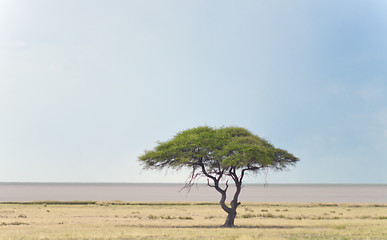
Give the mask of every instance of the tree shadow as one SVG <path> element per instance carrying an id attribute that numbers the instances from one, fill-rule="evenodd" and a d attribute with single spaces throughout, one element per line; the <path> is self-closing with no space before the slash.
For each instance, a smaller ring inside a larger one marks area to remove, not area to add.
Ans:
<path id="1" fill-rule="evenodd" d="M 180 229 L 178 228 L 185 229 L 217 229 L 224 228 L 222 229 L 227 229 L 230 227 L 225 227 L 221 225 L 185 225 L 187 226 L 181 225 L 125 225 L 126 226 L 136 227 L 143 228 L 161 228 L 159 229 L 166 228 L 173 228 Z M 297 226 L 277 225 L 264 225 L 266 226 L 258 225 L 239 225 L 229 228 L 232 229 L 289 229 L 302 228 L 306 228 L 306 226 Z M 124 225 L 120 225 L 120 226 L 124 226 Z"/>

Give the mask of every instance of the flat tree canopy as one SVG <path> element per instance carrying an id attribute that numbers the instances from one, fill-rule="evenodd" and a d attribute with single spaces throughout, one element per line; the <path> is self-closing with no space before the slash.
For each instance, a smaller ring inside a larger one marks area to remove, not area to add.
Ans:
<path id="1" fill-rule="evenodd" d="M 208 185 L 216 189 L 221 195 L 220 204 L 223 210 L 227 212 L 228 216 L 224 226 L 233 228 L 236 215 L 236 210 L 239 204 L 238 199 L 241 189 L 243 180 L 247 172 L 259 172 L 265 169 L 285 170 L 289 166 L 294 165 L 299 159 L 282 149 L 276 148 L 266 140 L 255 135 L 243 128 L 237 127 L 225 127 L 217 129 L 205 126 L 186 130 L 179 133 L 170 140 L 165 142 L 159 142 L 154 150 L 146 151 L 139 159 L 145 169 L 157 169 L 170 168 L 175 169 L 188 168 L 193 171 L 187 182 L 186 187 L 190 187 L 201 177 L 206 177 Z M 234 182 L 236 189 L 232 200 L 229 206 L 225 203 L 229 179 Z M 221 181 L 225 181 L 225 187 L 220 186 Z"/>

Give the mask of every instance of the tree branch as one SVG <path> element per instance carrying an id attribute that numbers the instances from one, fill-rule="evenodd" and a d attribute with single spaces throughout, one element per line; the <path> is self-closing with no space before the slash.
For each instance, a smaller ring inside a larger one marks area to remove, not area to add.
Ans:
<path id="1" fill-rule="evenodd" d="M 233 167 L 229 169 L 229 171 L 228 175 L 231 176 L 231 177 L 234 181 L 236 185 L 237 184 L 240 182 L 236 173 L 235 167 Z"/>
<path id="2" fill-rule="evenodd" d="M 240 178 L 240 182 L 242 182 L 243 178 L 244 178 L 246 170 L 247 171 L 253 171 L 258 170 L 264 167 L 260 166 L 262 167 L 254 167 L 248 166 L 247 168 L 243 169 L 242 168 L 241 174 L 239 180 Z"/>
<path id="3" fill-rule="evenodd" d="M 201 173 L 196 171 L 196 167 L 194 164 L 192 167 L 192 173 L 190 177 L 188 177 L 185 184 L 179 191 L 180 193 L 183 189 L 187 189 L 188 192 L 190 192 L 192 186 L 197 182 L 200 177 Z"/>
<path id="4" fill-rule="evenodd" d="M 207 185 L 211 187 L 214 187 L 221 195 L 220 204 L 223 210 L 227 212 L 228 213 L 232 211 L 232 209 L 227 206 L 225 202 L 226 198 L 226 192 L 228 188 L 228 182 L 226 182 L 226 187 L 227 188 L 223 189 L 219 187 L 219 182 L 223 176 L 224 172 L 224 170 L 220 172 L 218 178 L 215 177 L 211 175 L 207 172 L 203 163 L 201 159 L 198 164 L 201 168 L 203 174 L 208 178 L 207 181 Z M 215 185 L 211 185 L 210 183 L 210 179 L 213 180 L 214 184 Z"/>
<path id="5" fill-rule="evenodd" d="M 208 174 L 202 161 L 201 159 L 198 164 L 201 168 L 202 169 L 202 173 L 207 177 L 211 179 L 212 179 L 215 183 L 217 179 L 213 176 L 209 174 Z"/>
<path id="6" fill-rule="evenodd" d="M 215 185 L 211 185 L 209 181 L 209 179 L 207 179 L 207 185 L 210 187 L 214 187 L 215 189 Z"/>
<path id="7" fill-rule="evenodd" d="M 228 179 L 225 184 L 226 186 L 224 190 L 226 192 L 229 186 L 228 183 Z"/>

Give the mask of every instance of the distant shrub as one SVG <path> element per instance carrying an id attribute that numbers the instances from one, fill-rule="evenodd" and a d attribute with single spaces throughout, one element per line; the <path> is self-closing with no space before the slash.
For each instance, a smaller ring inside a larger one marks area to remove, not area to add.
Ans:
<path id="1" fill-rule="evenodd" d="M 154 215 L 150 214 L 147 218 L 152 220 L 157 219 L 158 219 L 158 217 Z"/>
<path id="2" fill-rule="evenodd" d="M 335 228 L 336 229 L 340 230 L 345 229 L 346 229 L 346 225 L 336 225 Z"/>
<path id="3" fill-rule="evenodd" d="M 335 204 L 327 204 L 322 203 L 318 204 L 318 206 L 323 207 L 336 207 L 339 205 Z"/>
<path id="4" fill-rule="evenodd" d="M 199 203 L 194 203 L 191 205 L 200 205 L 198 206 L 203 205 L 212 206 L 213 205 L 217 205 L 220 203 L 214 202 L 197 202 Z"/>
<path id="5" fill-rule="evenodd" d="M 44 205 L 42 206 L 51 205 L 93 205 L 97 203 L 96 201 L 33 201 L 31 202 L 0 202 L 0 204 L 12 204 L 19 205 L 17 204 L 26 205 Z"/>
<path id="6" fill-rule="evenodd" d="M 361 205 L 349 205 L 348 207 L 355 208 L 359 208 L 363 206 Z"/>
<path id="7" fill-rule="evenodd" d="M 241 215 L 242 218 L 252 218 L 256 217 L 256 215 L 249 213 Z"/>
<path id="8" fill-rule="evenodd" d="M 246 207 L 245 210 L 246 211 L 251 212 L 255 212 L 251 209 Z"/>
<path id="9" fill-rule="evenodd" d="M 1 221 L 0 226 L 15 225 L 30 225 L 28 223 L 20 222 L 12 222 L 8 223 L 2 222 Z"/>
<path id="10" fill-rule="evenodd" d="M 264 218 L 274 218 L 275 216 L 273 214 L 269 213 L 265 214 L 260 215 Z"/>
<path id="11" fill-rule="evenodd" d="M 383 204 L 372 204 L 374 205 L 370 205 L 370 207 L 387 207 L 387 205 Z"/>

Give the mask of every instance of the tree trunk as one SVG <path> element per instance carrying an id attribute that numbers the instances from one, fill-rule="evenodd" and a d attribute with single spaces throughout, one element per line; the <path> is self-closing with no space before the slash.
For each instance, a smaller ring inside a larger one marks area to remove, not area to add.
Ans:
<path id="1" fill-rule="evenodd" d="M 225 202 L 226 198 L 226 192 L 227 188 L 224 190 L 220 188 L 219 187 L 217 182 L 216 181 L 215 187 L 220 194 L 221 192 L 221 197 L 222 195 L 220 202 L 219 202 L 222 208 L 228 215 L 224 224 L 223 227 L 234 227 L 234 221 L 237 214 L 236 209 L 238 206 L 240 204 L 234 201 L 231 202 L 231 208 L 227 206 Z M 239 192 L 236 197 L 234 195 L 234 200 L 235 198 L 236 200 L 239 194 Z"/>
<path id="2" fill-rule="evenodd" d="M 234 221 L 237 214 L 235 210 L 233 210 L 229 212 L 225 222 L 223 226 L 226 227 L 234 227 Z"/>
<path id="3" fill-rule="evenodd" d="M 238 198 L 241 190 L 241 185 L 242 184 L 238 183 L 236 185 L 236 193 L 235 191 L 234 197 L 230 204 L 232 208 L 228 208 L 227 211 L 225 210 L 228 214 L 228 215 L 225 222 L 223 226 L 226 227 L 234 227 L 234 221 L 236 217 L 237 213 L 236 208 L 241 204 L 238 202 Z"/>
<path id="4" fill-rule="evenodd" d="M 242 182 L 238 178 L 235 172 L 235 168 L 233 172 L 230 169 L 230 175 L 231 173 L 235 182 L 236 190 L 233 199 L 230 204 L 232 206 L 228 207 L 225 202 L 226 200 L 226 194 L 228 189 L 228 185 L 226 181 L 226 187 L 227 188 L 223 189 L 219 187 L 219 182 L 222 176 L 222 174 L 217 178 L 214 177 L 208 174 L 205 170 L 204 165 L 202 165 L 202 170 L 205 175 L 214 181 L 214 185 L 207 184 L 211 187 L 214 187 L 221 195 L 220 204 L 222 208 L 228 215 L 225 222 L 223 226 L 226 227 L 234 227 L 234 221 L 236 217 L 237 213 L 236 209 L 241 204 L 238 202 L 238 198 L 241 191 Z M 241 178 L 242 180 L 243 176 L 243 174 Z"/>

